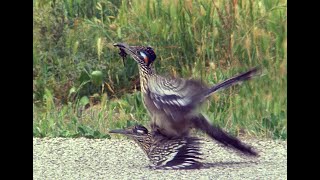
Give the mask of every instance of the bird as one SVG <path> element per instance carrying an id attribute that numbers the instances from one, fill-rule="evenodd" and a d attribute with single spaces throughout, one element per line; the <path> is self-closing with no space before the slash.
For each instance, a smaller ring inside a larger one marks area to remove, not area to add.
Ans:
<path id="1" fill-rule="evenodd" d="M 188 169 L 199 169 L 204 166 L 201 161 L 202 157 L 201 158 L 202 153 L 200 149 L 201 141 L 198 137 L 192 137 L 188 136 L 179 138 L 168 138 L 160 133 L 158 132 L 150 133 L 147 128 L 143 126 L 138 124 L 124 129 L 120 129 L 110 130 L 109 133 L 113 133 L 122 134 L 134 140 L 141 148 L 147 156 L 150 163 L 149 167 L 152 169 L 173 170 Z"/>
<path id="2" fill-rule="evenodd" d="M 151 128 L 161 132 L 161 134 L 169 138 L 180 137 L 187 137 L 192 128 L 198 129 L 204 132 L 213 139 L 225 145 L 241 152 L 247 155 L 254 156 L 258 155 L 256 151 L 250 146 L 245 144 L 235 137 L 230 135 L 218 126 L 211 124 L 203 114 L 197 111 L 197 107 L 212 94 L 231 86 L 250 79 L 258 75 L 261 68 L 255 67 L 245 72 L 218 83 L 210 87 L 209 87 L 195 79 L 189 79 L 170 77 L 166 77 L 156 74 L 153 66 L 152 65 L 156 58 L 156 55 L 153 48 L 149 46 L 130 46 L 125 43 L 115 43 L 114 46 L 120 49 L 120 56 L 124 59 L 128 54 L 138 63 L 141 91 L 143 103 L 151 118 Z"/>

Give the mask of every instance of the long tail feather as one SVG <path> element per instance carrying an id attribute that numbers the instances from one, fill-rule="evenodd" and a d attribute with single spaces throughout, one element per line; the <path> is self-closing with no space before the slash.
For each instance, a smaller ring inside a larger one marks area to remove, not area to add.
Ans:
<path id="1" fill-rule="evenodd" d="M 240 151 L 245 154 L 247 155 L 256 156 L 258 155 L 256 151 L 250 146 L 243 143 L 238 139 L 237 138 L 230 135 L 222 130 L 220 127 L 216 126 L 210 124 L 204 116 L 200 114 L 200 115 L 192 119 L 193 122 L 195 126 L 195 128 L 199 129 L 203 131 L 207 134 L 212 138 L 221 143 L 236 150 Z"/>

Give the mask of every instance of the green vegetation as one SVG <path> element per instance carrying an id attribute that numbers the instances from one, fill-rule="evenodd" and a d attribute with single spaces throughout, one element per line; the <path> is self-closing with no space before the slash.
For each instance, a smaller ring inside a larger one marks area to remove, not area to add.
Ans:
<path id="1" fill-rule="evenodd" d="M 81 0 L 33 0 L 33 136 L 40 137 L 74 137 L 83 136 L 93 138 L 107 138 L 109 129 L 125 127 L 134 123 L 148 124 L 149 120 L 140 98 L 137 64 L 129 57 L 124 60 L 118 55 L 119 51 L 111 45 L 116 42 L 126 42 L 132 45 L 151 45 L 157 53 L 155 68 L 159 74 L 201 79 L 205 83 L 211 85 L 258 65 L 263 68 L 263 76 L 242 84 L 214 94 L 203 106 L 202 111 L 213 121 L 235 134 L 243 134 L 256 136 L 287 139 L 287 133 L 287 0 L 236 0 L 232 1 L 224 0 L 213 1 L 209 0 L 98 0 L 87 1 Z"/>

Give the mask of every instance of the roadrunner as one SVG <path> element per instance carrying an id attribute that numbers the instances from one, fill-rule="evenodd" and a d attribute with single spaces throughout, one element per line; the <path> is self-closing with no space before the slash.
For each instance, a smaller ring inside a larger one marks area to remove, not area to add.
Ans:
<path id="1" fill-rule="evenodd" d="M 112 130 L 111 129 L 110 133 L 116 133 L 125 135 L 134 140 L 142 149 L 148 157 L 150 162 L 150 168 L 155 169 L 197 169 L 202 167 L 202 163 L 198 160 L 201 160 L 200 143 L 200 139 L 193 137 L 186 137 L 169 139 L 156 132 L 151 134 L 144 126 L 139 125 L 135 125 L 126 129 Z"/>
<path id="2" fill-rule="evenodd" d="M 195 110 L 207 97 L 216 92 L 249 79 L 258 74 L 259 70 L 258 68 L 254 68 L 246 72 L 233 77 L 217 84 L 209 88 L 197 80 L 188 80 L 180 78 L 164 77 L 157 75 L 153 69 L 152 65 L 157 56 L 151 47 L 139 46 L 130 46 L 124 43 L 117 43 L 113 45 L 120 49 L 120 54 L 123 58 L 128 54 L 138 63 L 140 78 L 141 91 L 144 104 L 150 115 L 152 120 L 151 125 L 152 129 L 156 129 L 169 138 L 176 137 L 184 137 L 188 135 L 191 128 L 194 128 L 202 130 L 212 138 L 225 145 L 241 151 L 243 153 L 249 155 L 257 155 L 257 153 L 249 146 L 243 143 L 236 138 L 229 135 L 220 128 L 210 124 L 208 120 L 200 113 Z"/>

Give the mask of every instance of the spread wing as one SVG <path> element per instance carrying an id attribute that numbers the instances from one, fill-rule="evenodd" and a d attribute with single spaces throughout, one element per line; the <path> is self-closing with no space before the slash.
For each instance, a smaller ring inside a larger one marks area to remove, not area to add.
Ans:
<path id="1" fill-rule="evenodd" d="M 163 145 L 160 147 L 155 145 L 150 154 L 150 159 L 153 163 L 152 168 L 159 169 L 191 169 L 200 168 L 202 165 L 200 161 L 202 158 L 200 157 L 202 154 L 200 150 L 200 139 L 193 137 L 184 137 L 186 138 L 169 140 L 165 139 L 161 144 Z"/>
<path id="2" fill-rule="evenodd" d="M 171 114 L 176 111 L 180 111 L 184 112 L 188 111 L 198 105 L 200 98 L 197 98 L 199 94 L 203 94 L 208 88 L 202 84 L 198 81 L 194 80 L 187 80 L 179 78 L 166 78 L 158 76 L 153 76 L 155 77 L 150 78 L 148 82 L 149 92 L 149 96 L 157 108 L 165 110 L 167 114 Z"/>

